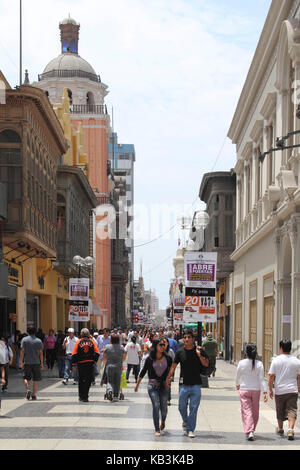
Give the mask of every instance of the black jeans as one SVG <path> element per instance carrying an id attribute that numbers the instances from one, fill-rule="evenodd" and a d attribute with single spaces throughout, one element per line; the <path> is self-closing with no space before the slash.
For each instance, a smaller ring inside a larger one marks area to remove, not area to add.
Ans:
<path id="1" fill-rule="evenodd" d="M 90 362 L 86 363 L 79 363 L 77 364 L 78 372 L 78 386 L 79 398 L 82 400 L 87 400 L 89 395 L 89 390 L 94 377 L 93 370 L 94 364 L 93 362 Z"/>
<path id="2" fill-rule="evenodd" d="M 53 369 L 56 358 L 56 353 L 55 349 L 47 349 L 46 352 L 46 362 L 48 369 Z"/>

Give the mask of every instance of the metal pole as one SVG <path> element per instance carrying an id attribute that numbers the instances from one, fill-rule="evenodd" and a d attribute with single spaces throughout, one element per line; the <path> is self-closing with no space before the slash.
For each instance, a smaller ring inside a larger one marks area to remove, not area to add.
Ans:
<path id="1" fill-rule="evenodd" d="M 202 322 L 198 322 L 198 333 L 197 342 L 198 346 L 202 346 Z"/>
<path id="2" fill-rule="evenodd" d="M 22 84 L 22 80 L 23 76 L 22 69 L 22 0 L 20 0 L 20 87 Z"/>

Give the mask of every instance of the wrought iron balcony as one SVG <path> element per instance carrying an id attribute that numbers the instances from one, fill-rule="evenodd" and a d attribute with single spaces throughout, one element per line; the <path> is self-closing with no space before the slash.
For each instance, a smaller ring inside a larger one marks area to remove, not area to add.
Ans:
<path id="1" fill-rule="evenodd" d="M 70 106 L 70 110 L 71 114 L 87 114 L 106 115 L 108 114 L 106 105 L 95 105 L 90 104 L 86 105 L 72 105 Z"/>

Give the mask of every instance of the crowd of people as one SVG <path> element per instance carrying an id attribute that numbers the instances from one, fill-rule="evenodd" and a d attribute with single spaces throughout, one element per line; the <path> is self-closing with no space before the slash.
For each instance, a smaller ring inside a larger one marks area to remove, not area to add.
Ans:
<path id="1" fill-rule="evenodd" d="M 89 402 L 90 385 L 95 385 L 96 376 L 100 375 L 101 379 L 100 384 L 106 387 L 105 398 L 112 402 L 124 399 L 122 388 L 127 386 L 133 375 L 135 382 L 134 392 L 138 393 L 141 382 L 148 375 L 147 389 L 152 409 L 155 436 L 159 437 L 166 427 L 168 408 L 171 404 L 171 391 L 176 369 L 180 363 L 178 408 L 182 419 L 183 434 L 194 439 L 204 375 L 215 377 L 218 352 L 218 344 L 211 333 L 202 332 L 201 342 L 197 341 L 194 330 L 174 330 L 166 331 L 162 329 L 126 330 L 119 328 L 95 331 L 84 328 L 79 333 L 70 328 L 63 334 L 60 330 L 56 335 L 52 328 L 46 336 L 41 330 L 36 331 L 32 326 L 25 335 L 17 332 L 14 342 L 4 338 L 0 339 L 0 373 L 3 393 L 7 388 L 9 367 L 14 363 L 15 367 L 22 369 L 27 400 L 37 400 L 38 383 L 43 379 L 41 372 L 45 367 L 52 371 L 57 361 L 58 374 L 64 385 L 68 385 L 71 375 L 74 384 L 78 386 L 78 399 L 82 402 Z M 287 438 L 294 441 L 294 429 L 297 416 L 297 403 L 300 390 L 300 361 L 291 354 L 292 345 L 290 341 L 284 339 L 280 344 L 280 355 L 274 358 L 270 367 L 268 384 L 270 400 L 275 397 L 277 422 L 276 434 L 284 436 L 283 422 L 288 421 Z M 245 358 L 239 362 L 236 374 L 236 387 L 239 392 L 243 427 L 247 439 L 253 441 L 259 417 L 260 398 L 263 391 L 264 401 L 268 400 L 267 386 L 263 364 L 259 359 L 256 344 L 248 343 L 245 349 Z M 31 380 L 34 385 L 30 388 Z"/>

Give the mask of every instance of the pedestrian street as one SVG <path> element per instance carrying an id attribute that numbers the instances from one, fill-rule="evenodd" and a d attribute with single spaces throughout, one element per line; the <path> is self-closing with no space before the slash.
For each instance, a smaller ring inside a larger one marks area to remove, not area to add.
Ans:
<path id="1" fill-rule="evenodd" d="M 253 449 L 257 450 L 270 449 L 300 449 L 300 424 L 295 430 L 295 441 L 291 442 L 285 438 L 279 437 L 274 433 L 276 422 L 274 404 L 270 401 L 265 405 L 261 399 L 261 411 L 255 442 L 247 442 L 243 433 L 238 394 L 234 382 L 236 367 L 219 360 L 217 364 L 217 376 L 210 379 L 210 387 L 202 390 L 202 398 L 197 420 L 196 437 L 191 439 L 183 435 L 181 426 L 182 422 L 178 410 L 178 372 L 172 387 L 172 404 L 168 408 L 168 416 L 164 433 L 160 438 L 155 438 L 152 417 L 152 409 L 148 395 L 146 376 L 142 383 L 138 393 L 134 392 L 135 383 L 132 375 L 128 388 L 124 390 L 125 400 L 114 403 L 104 400 L 105 389 L 99 385 L 101 379 L 97 378 L 96 385 L 91 387 L 89 403 L 78 402 L 77 386 L 71 384 L 65 387 L 55 374 L 44 371 L 36 402 L 26 400 L 21 372 L 11 371 L 8 391 L 3 394 L 2 407 L 0 422 L 0 450 L 19 450 L 146 450 L 234 450 Z"/>

